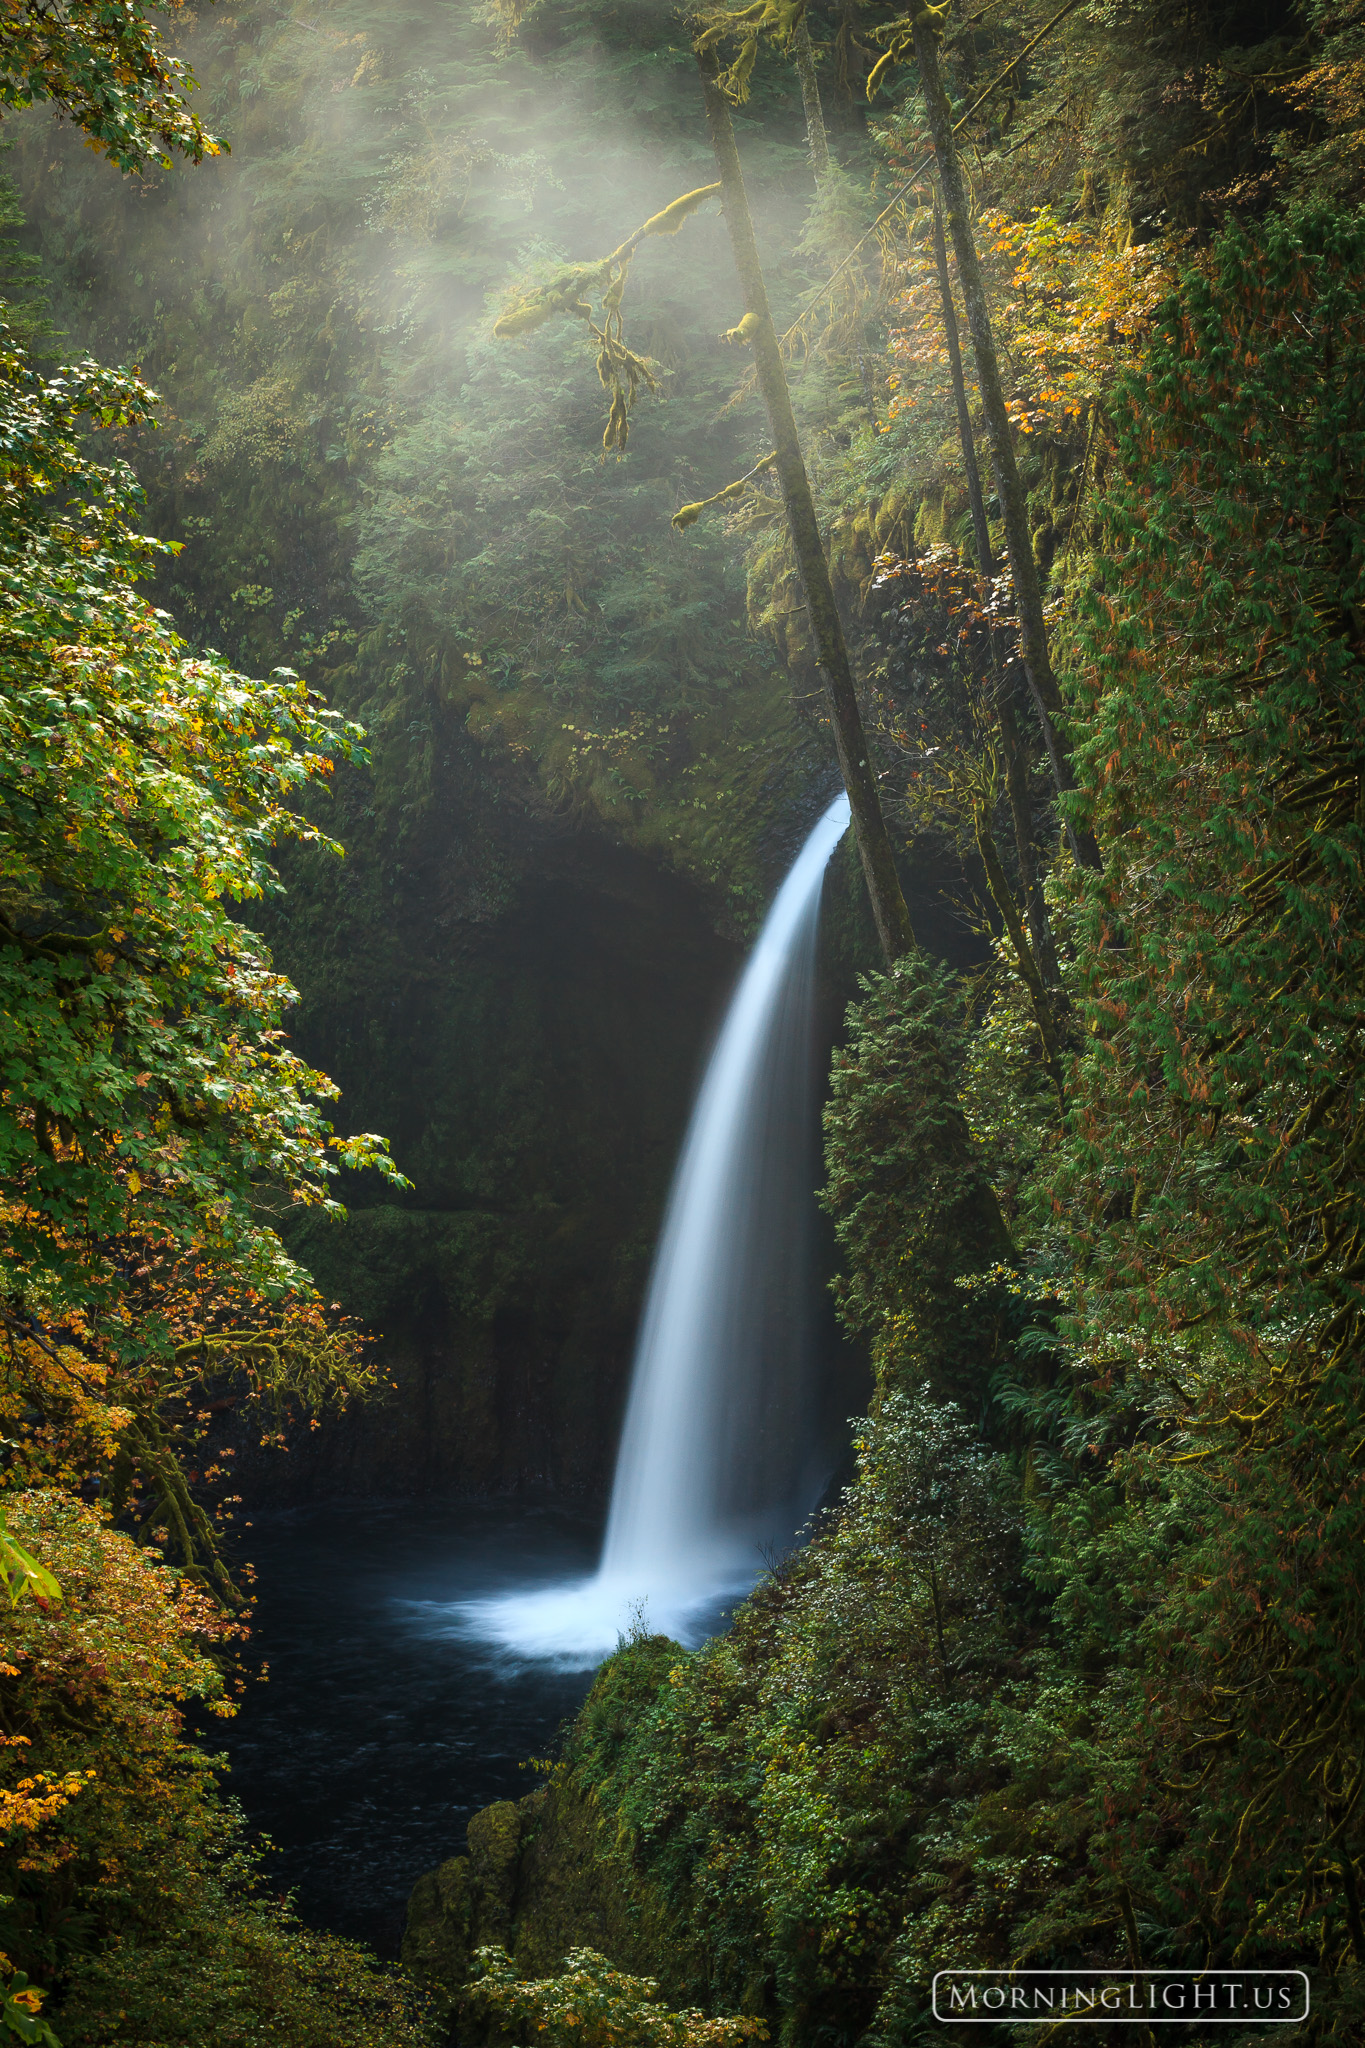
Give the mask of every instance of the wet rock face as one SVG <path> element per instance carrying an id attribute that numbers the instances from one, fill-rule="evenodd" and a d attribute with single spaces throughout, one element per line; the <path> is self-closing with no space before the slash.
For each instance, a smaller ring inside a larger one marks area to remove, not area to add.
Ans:
<path id="1" fill-rule="evenodd" d="M 739 963 L 739 948 L 716 935 L 713 902 L 642 855 L 595 838 L 526 832 L 514 864 L 468 866 L 453 839 L 444 862 L 436 844 L 379 896 L 362 843 L 354 895 L 337 894 L 327 871 L 307 871 L 294 886 L 289 912 L 269 932 L 278 960 L 303 990 L 295 1041 L 342 1085 L 341 1126 L 385 1131 L 414 1189 L 395 1202 L 385 1189 L 343 1188 L 349 1223 L 306 1214 L 288 1235 L 326 1295 L 381 1335 L 385 1377 L 396 1384 L 384 1404 L 298 1432 L 288 1455 L 265 1453 L 228 1417 L 220 1441 L 234 1446 L 239 1484 L 253 1505 L 361 1493 L 549 1491 L 593 1497 L 605 1491 L 654 1236 L 704 1053 Z"/>
<path id="2" fill-rule="evenodd" d="M 630 1836 L 597 1774 L 609 1751 L 619 1766 L 621 1745 L 636 1715 L 653 1700 L 683 1652 L 664 1635 L 636 1638 L 605 1662 L 567 1738 L 565 1752 L 546 1784 L 517 1802 L 501 1802 L 476 1813 L 468 1824 L 468 1851 L 422 1877 L 412 1892 L 402 1953 L 406 1966 L 456 2001 L 470 1975 L 478 1946 L 496 1942 L 507 1950 L 522 1977 L 555 1975 L 573 1947 L 590 1947 L 629 1973 L 656 1977 L 665 2001 L 682 2007 L 710 2003 L 708 1961 L 685 1930 L 660 1887 L 636 1859 Z M 460 2040 L 481 2037 L 462 2019 Z"/>
<path id="3" fill-rule="evenodd" d="M 472 1938 L 473 1907 L 469 1881 L 469 1857 L 454 1857 L 420 1878 L 411 1895 L 401 1954 L 404 1965 L 425 1980 L 453 1990 L 465 1981 L 474 1945 Z"/>
<path id="4" fill-rule="evenodd" d="M 533 1794 L 525 1802 L 499 1801 L 475 1814 L 468 1823 L 468 1884 L 476 1909 L 474 1915 L 476 1943 L 506 1943 L 510 1935 L 523 1840 L 535 1814 L 537 1795 Z"/>

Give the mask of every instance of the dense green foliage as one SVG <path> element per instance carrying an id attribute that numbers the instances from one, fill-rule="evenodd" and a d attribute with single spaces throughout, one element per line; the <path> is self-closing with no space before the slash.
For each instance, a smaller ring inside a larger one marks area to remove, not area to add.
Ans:
<path id="1" fill-rule="evenodd" d="M 152 15 L 174 13 L 184 0 L 146 7 L 132 0 L 68 0 L 60 7 L 26 4 L 7 6 L 0 28 L 0 103 L 11 110 L 49 102 L 82 130 L 92 145 L 122 170 L 135 172 L 151 162 L 169 162 L 172 148 L 197 163 L 218 152 L 220 144 L 207 133 L 186 102 L 195 81 L 182 62 L 169 51 Z"/>
<path id="2" fill-rule="evenodd" d="M 466 1997 L 467 2008 L 495 2015 L 496 2022 L 530 2024 L 554 2048 L 686 2048 L 738 2048 L 745 2040 L 766 2038 L 765 2023 L 751 2019 L 707 2018 L 697 2009 L 673 2012 L 659 2004 L 655 1980 L 628 1977 L 591 1949 L 571 1950 L 561 1977 L 526 1981 L 517 1977 L 504 1951 L 486 1947 L 479 1952 L 480 1973 Z"/>
<path id="3" fill-rule="evenodd" d="M 1 357 L 0 640 L 0 904 L 3 1108 L 0 1118 L 6 1288 L 28 1313 L 40 1298 L 53 1319 L 104 1307 L 122 1280 L 102 1246 L 132 1228 L 234 1269 L 251 1283 L 281 1293 L 298 1279 L 253 1204 L 263 1181 L 289 1201 L 322 1202 L 338 1155 L 349 1164 L 387 1164 L 376 1140 L 336 1140 L 309 1098 L 336 1092 L 285 1046 L 279 1026 L 293 993 L 225 903 L 258 897 L 277 880 L 266 855 L 283 836 L 317 837 L 296 812 L 299 791 L 355 750 L 357 735 L 285 671 L 259 684 L 191 655 L 135 584 L 155 549 L 128 524 L 138 491 L 126 466 L 92 466 L 77 444 L 83 424 L 124 431 L 146 417 L 146 395 L 136 383 L 86 364 L 46 380 L 12 351 Z"/>
<path id="4" fill-rule="evenodd" d="M 881 1390 L 855 1483 L 831 1524 L 762 1586 L 725 1639 L 682 1661 L 657 1642 L 623 1648 L 575 1728 L 565 1766 L 618 1814 L 634 1867 L 664 1892 L 677 1923 L 679 1984 L 780 2019 L 789 2042 L 929 2040 L 928 1982 L 946 1964 L 1293 1962 L 1313 1973 L 1315 2040 L 1355 2040 L 1365 2011 L 1365 1930 L 1360 1919 L 1361 1329 L 1360 1197 L 1362 765 L 1359 309 L 1365 284 L 1365 233 L 1357 217 L 1294 210 L 1256 232 L 1231 227 L 1162 309 L 1143 361 L 1113 398 L 1114 454 L 1089 575 L 1066 644 L 1078 702 L 1088 705 L 1085 792 L 1108 854 L 1095 883 L 1064 870 L 1053 895 L 1075 1013 L 1064 1119 L 1017 1050 L 1020 986 L 1004 979 L 977 1027 L 941 978 L 881 977 L 854 1011 L 827 1118 L 831 1199 L 849 1257 L 845 1308 L 875 1332 Z M 1016 1263 L 975 1279 L 929 1110 L 949 1063 L 988 1160 L 1013 1166 Z M 954 1255 L 963 1313 L 922 1312 L 922 1291 Z M 915 1390 L 926 1366 L 982 1426 Z"/>
<path id="5" fill-rule="evenodd" d="M 980 1200 L 988 1164 L 962 1121 L 957 1101 L 964 1085 L 971 1026 L 967 995 L 944 968 L 910 960 L 869 986 L 859 1010 L 856 1036 L 835 1054 L 826 1113 L 830 1171 L 824 1196 L 847 1260 L 833 1287 L 846 1325 L 871 1338 L 876 1364 L 910 1354 L 956 1394 L 970 1399 L 962 1368 L 979 1346 L 989 1359 L 994 1312 L 986 1307 L 990 1269 L 1006 1248 Z M 969 1292 L 959 1283 L 975 1270 L 983 1286 Z"/>
<path id="6" fill-rule="evenodd" d="M 700 1956 L 703 1987 L 730 2007 L 763 2012 L 773 2001 L 793 2039 L 817 2039 L 834 2026 L 849 2038 L 874 2001 L 881 1956 L 901 1917 L 907 1845 L 950 1815 L 989 1702 L 1010 1666 L 998 1605 L 1011 1571 L 1011 1530 L 990 1462 L 954 1406 L 920 1394 L 889 1393 L 859 1444 L 859 1476 L 835 1522 L 777 1572 L 743 1608 L 732 1631 L 683 1664 L 661 1638 L 625 1647 L 602 1675 L 572 1735 L 566 1760 L 580 1782 L 621 1816 L 623 1842 L 668 1898 L 687 1940 L 670 1967 Z"/>
<path id="7" fill-rule="evenodd" d="M 366 1382 L 350 1340 L 329 1330 L 308 1275 L 286 1254 L 269 1218 L 300 1204 L 340 1211 L 329 1186 L 340 1165 L 371 1166 L 397 1179 L 381 1140 L 337 1138 L 317 1104 L 338 1091 L 286 1044 L 281 1021 L 295 994 L 234 908 L 279 885 L 269 854 L 282 838 L 321 839 L 298 813 L 299 794 L 357 749 L 358 735 L 285 670 L 260 683 L 192 654 L 135 584 L 159 550 L 130 524 L 140 494 L 126 464 L 94 464 L 80 447 L 83 427 L 124 434 L 147 416 L 148 395 L 138 381 L 85 364 L 47 376 L 12 347 L 0 362 L 4 451 L 0 524 L 0 984 L 1 991 L 0 1213 L 11 1484 L 42 1478 L 109 1485 L 116 1510 L 169 1533 L 192 1570 L 217 1569 L 211 1524 L 180 1471 L 213 1379 L 245 1374 L 254 1393 L 319 1397 Z"/>

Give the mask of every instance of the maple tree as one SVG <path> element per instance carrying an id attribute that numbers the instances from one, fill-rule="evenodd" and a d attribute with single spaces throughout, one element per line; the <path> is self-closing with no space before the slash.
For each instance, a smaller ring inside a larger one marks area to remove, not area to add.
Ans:
<path id="1" fill-rule="evenodd" d="M 44 379 L 13 349 L 0 358 L 0 870 L 0 1240 L 6 1263 L 0 1318 L 7 1340 L 11 1413 L 37 1408 L 38 1425 L 16 1424 L 22 1464 L 64 1484 L 104 1473 L 120 1513 L 151 1483 L 154 1518 L 197 1570 L 214 1552 L 209 1521 L 183 1476 L 177 1443 L 218 1379 L 244 1374 L 249 1392 L 315 1399 L 371 1385 L 352 1340 L 327 1323 L 308 1278 L 287 1254 L 269 1218 L 294 1203 L 338 1207 L 330 1185 L 340 1166 L 371 1166 L 402 1184 L 381 1140 L 337 1136 L 318 1106 L 338 1091 L 289 1048 L 281 1024 L 294 992 L 233 908 L 275 887 L 269 849 L 284 836 L 330 845 L 297 802 L 359 748 L 359 735 L 286 670 L 261 683 L 191 654 L 135 584 L 162 551 L 132 525 L 137 486 L 123 462 L 96 464 L 79 445 L 82 425 L 125 433 L 148 418 L 152 395 L 133 378 L 85 364 Z"/>
<path id="2" fill-rule="evenodd" d="M 1122 370 L 1136 363 L 1158 308 L 1173 284 L 1181 251 L 1180 238 L 1167 237 L 1152 245 L 1135 245 L 1114 223 L 1080 214 L 1065 217 L 1049 204 L 1020 219 L 995 208 L 984 209 L 978 219 L 983 269 L 995 324 L 1013 373 L 1005 404 L 1012 423 L 1019 433 L 1064 433 L 1106 400 Z M 903 276 L 888 342 L 894 365 L 888 418 L 938 395 L 946 386 L 948 355 L 943 336 L 930 236 L 912 231 L 903 247 Z"/>
<path id="3" fill-rule="evenodd" d="M 260 683 L 190 653 L 135 584 L 163 549 L 130 524 L 139 491 L 126 463 L 94 464 L 79 445 L 82 426 L 126 431 L 149 417 L 151 396 L 136 378 L 84 364 L 45 379 L 14 350 L 0 353 L 0 1034 L 0 1181 L 11 1315 L 93 1310 L 118 1293 L 117 1265 L 101 1247 L 129 1230 L 159 1230 L 278 1293 L 299 1277 L 259 1213 L 262 1198 L 323 1203 L 339 1163 L 393 1170 L 378 1139 L 337 1137 L 315 1106 L 337 1090 L 288 1049 L 279 1026 L 294 993 L 229 906 L 275 887 L 268 850 L 283 837 L 327 842 L 297 807 L 297 797 L 358 750 L 358 733 L 285 670 Z"/>
<path id="4" fill-rule="evenodd" d="M 338 1090 L 290 1049 L 282 1025 L 295 994 L 240 911 L 278 886 L 271 851 L 285 838 L 337 849 L 302 808 L 339 761 L 363 759 L 359 729 L 334 714 L 289 670 L 258 680 L 190 650 L 138 586 L 169 550 L 140 531 L 141 490 L 122 450 L 153 420 L 154 396 L 136 375 L 82 361 L 45 373 L 0 329 L 0 1257 L 0 1411 L 6 1432 L 0 1570 L 9 1599 L 0 1682 L 0 1878 L 5 1885 L 0 2034 L 54 2047 L 43 2004 L 55 1972 L 63 1972 L 63 2039 L 105 2038 L 126 2019 L 146 2039 L 187 2019 L 197 2041 L 218 2040 L 228 1986 L 250 1979 L 280 2038 L 418 2039 L 421 2016 L 342 1945 L 299 1934 L 259 1900 L 231 1818 L 214 1798 L 214 1760 L 184 1739 L 183 1706 L 233 1712 L 224 1674 L 245 1602 L 219 1547 L 231 1472 L 198 1453 L 215 1410 L 256 1404 L 269 1439 L 297 1405 L 368 1392 L 376 1381 L 354 1333 L 326 1309 L 274 1226 L 299 1203 L 341 1211 L 331 1187 L 339 1168 L 366 1166 L 403 1185 L 382 1140 L 338 1135 L 321 1109 Z M 143 7 L 74 3 L 0 11 L 0 102 L 51 101 L 122 169 L 219 147 L 186 108 L 189 72 L 167 52 Z M 171 2019 L 118 1941 L 135 1926 L 140 1949 L 166 1944 L 214 1956 L 202 1994 Z M 193 1930 L 166 1917 L 168 1857 L 191 1916 L 212 1895 L 218 1915 Z M 74 1969 L 83 1938 L 52 1933 L 71 1914 L 100 1930 L 99 1956 Z"/>
<path id="5" fill-rule="evenodd" d="M 425 2003 L 391 1970 L 373 1964 L 355 1946 L 304 1930 L 266 1893 L 236 1816 L 215 1797 L 216 1760 L 207 1747 L 186 1740 L 186 1712 L 222 1719 L 236 1711 L 223 1657 L 244 1634 L 244 1624 L 147 1544 L 111 1527 L 100 1509 L 50 1487 L 7 1493 L 11 1526 L 53 1565 L 64 1597 L 27 1599 L 8 1617 L 0 1673 L 0 1753 L 19 1779 L 0 1799 L 0 1937 L 9 1976 L 0 2016 L 19 2039 L 57 2041 L 57 2033 L 26 2033 L 55 1975 L 61 1982 L 59 2026 L 61 2043 L 158 2042 L 236 2048 L 248 2024 L 301 2048 L 389 2048 L 426 2041 Z"/>
<path id="6" fill-rule="evenodd" d="M 185 0 L 148 6 L 134 0 L 6 0 L 0 11 L 0 105 L 18 109 L 47 102 L 82 129 L 90 143 L 122 171 L 138 171 L 152 161 L 170 163 L 172 150 L 196 163 L 221 151 L 223 144 L 205 129 L 186 101 L 196 82 L 185 63 L 170 51 L 154 17 L 179 15 Z"/>
<path id="7" fill-rule="evenodd" d="M 369 1391 L 376 1381 L 354 1334 L 327 1311 L 272 1225 L 290 1203 L 338 1206 L 330 1186 L 341 1165 L 368 1165 L 401 1182 L 380 1140 L 338 1137 L 319 1109 L 337 1090 L 289 1049 L 281 1024 L 293 992 L 235 908 L 276 886 L 269 851 L 283 837 L 330 844 L 297 806 L 338 760 L 359 757 L 359 735 L 286 671 L 260 683 L 189 651 L 136 585 L 162 551 L 132 523 L 140 494 L 126 463 L 91 459 L 84 433 L 125 434 L 150 418 L 151 394 L 133 377 L 84 364 L 44 377 L 12 346 L 0 352 L 0 1230 L 6 1517 L 0 1559 L 11 1600 L 0 1679 L 0 1859 L 12 1862 L 21 1919 L 7 1941 L 3 2025 L 21 2040 L 56 2041 L 39 2008 L 55 1957 L 23 1916 L 77 1896 L 107 1929 L 117 1897 L 140 1886 L 178 1827 L 199 1881 L 229 1853 L 207 1759 L 182 1740 L 178 1703 L 192 1696 L 230 1712 L 217 1652 L 231 1650 L 243 1597 L 221 1553 L 231 1471 L 197 1452 L 216 1408 L 257 1405 L 269 1439 L 292 1409 Z M 281 1958 L 291 1936 L 247 1904 L 242 1938 Z M 284 1976 L 301 1997 L 314 1963 L 305 1941 Z M 183 1575 L 156 1563 L 163 1546 L 182 1560 Z"/>

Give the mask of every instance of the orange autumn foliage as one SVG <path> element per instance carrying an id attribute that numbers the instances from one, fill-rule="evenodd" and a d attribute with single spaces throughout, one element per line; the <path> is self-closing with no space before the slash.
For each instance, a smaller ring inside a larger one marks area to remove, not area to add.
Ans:
<path id="1" fill-rule="evenodd" d="M 1115 222 L 1063 218 L 1047 205 L 1023 220 L 992 210 L 981 214 L 976 229 L 990 290 L 997 344 L 1013 375 L 1008 410 L 1018 431 L 1066 431 L 1103 397 L 1118 372 L 1136 359 L 1156 308 L 1173 281 L 1181 248 L 1173 237 L 1144 247 L 1132 244 L 1129 229 Z M 931 240 L 919 235 L 907 247 L 907 282 L 898 299 L 891 345 L 893 365 L 889 418 L 925 399 L 941 400 L 948 394 L 948 362 Z M 970 353 L 964 366 L 971 377 Z"/>

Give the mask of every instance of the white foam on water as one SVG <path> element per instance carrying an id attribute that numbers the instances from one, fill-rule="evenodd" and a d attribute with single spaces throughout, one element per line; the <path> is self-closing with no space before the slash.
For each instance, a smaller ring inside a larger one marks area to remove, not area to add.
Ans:
<path id="1" fill-rule="evenodd" d="M 460 1604 L 455 1617 L 461 1633 L 474 1636 L 509 1657 L 578 1669 L 596 1665 L 637 1628 L 665 1634 L 687 1645 L 705 1635 L 728 1600 L 740 1599 L 753 1583 L 756 1565 L 748 1562 L 674 1581 L 633 1573 L 611 1576 L 600 1570 L 590 1578 Z"/>

